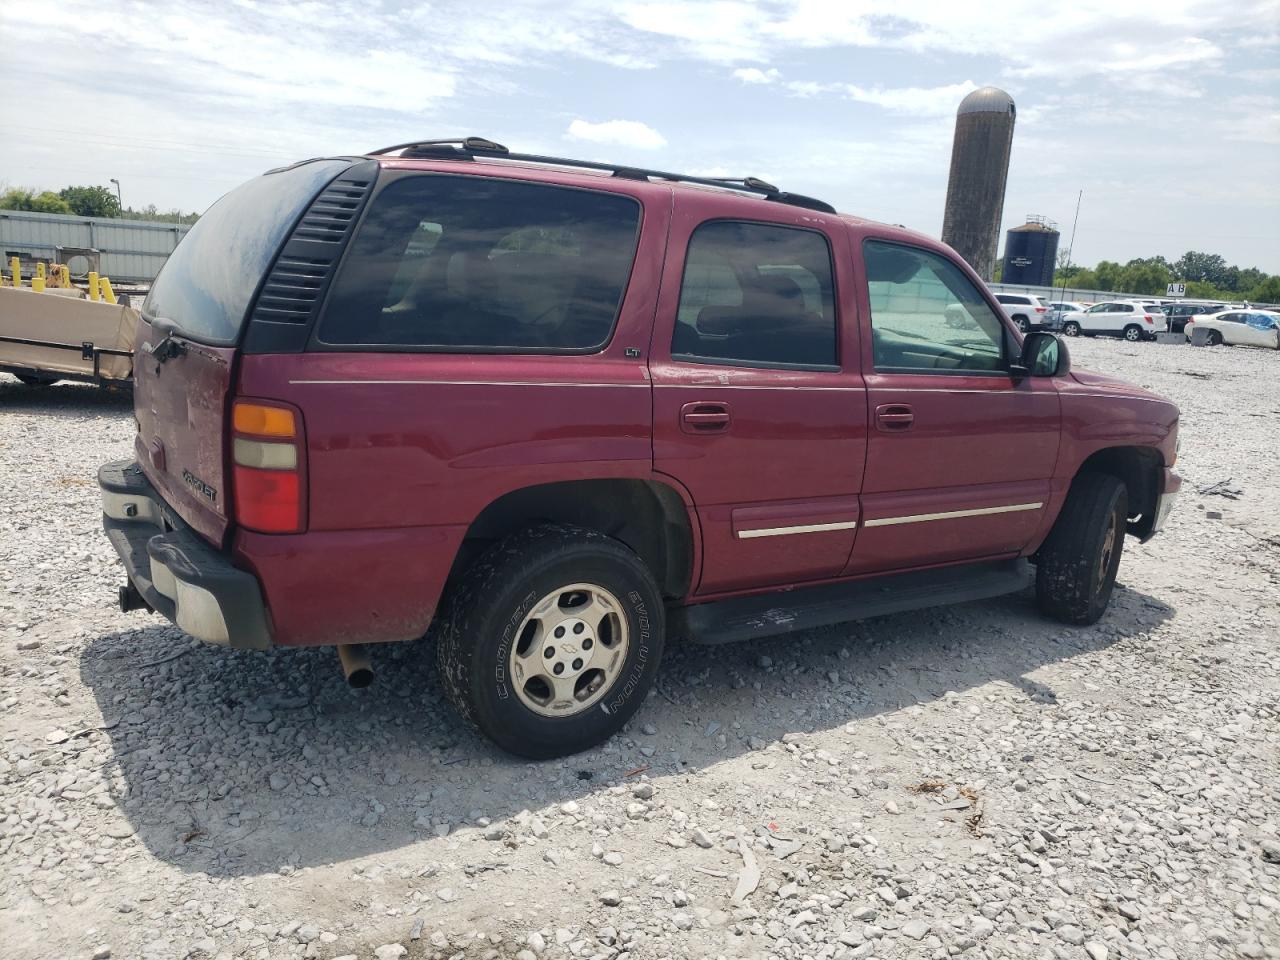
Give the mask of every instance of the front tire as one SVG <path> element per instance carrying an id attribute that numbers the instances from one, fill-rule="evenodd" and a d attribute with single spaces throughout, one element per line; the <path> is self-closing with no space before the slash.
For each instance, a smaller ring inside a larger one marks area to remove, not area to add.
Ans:
<path id="1" fill-rule="evenodd" d="M 453 590 L 437 645 L 438 666 L 446 694 L 461 714 L 504 750 L 531 759 L 546 759 L 578 753 L 613 736 L 639 708 L 656 679 L 664 638 L 664 607 L 657 584 L 643 561 L 624 544 L 595 531 L 563 525 L 546 525 L 519 532 L 503 540 L 477 560 Z"/>
<path id="2" fill-rule="evenodd" d="M 1080 335 L 1081 329 L 1078 323 L 1070 320 L 1063 325 L 1063 334 L 1068 337 L 1076 337 Z"/>
<path id="3" fill-rule="evenodd" d="M 1073 484 L 1061 513 L 1037 557 L 1036 596 L 1041 613 L 1068 624 L 1087 625 L 1098 621 L 1108 606 L 1122 554 L 1127 522 L 1127 491 L 1123 482 L 1110 474 L 1085 473 L 1078 476 Z"/>
<path id="4" fill-rule="evenodd" d="M 1143 337 L 1143 333 L 1141 327 L 1132 324 L 1125 327 L 1123 331 L 1123 336 L 1126 341 L 1131 342 L 1139 342 Z"/>

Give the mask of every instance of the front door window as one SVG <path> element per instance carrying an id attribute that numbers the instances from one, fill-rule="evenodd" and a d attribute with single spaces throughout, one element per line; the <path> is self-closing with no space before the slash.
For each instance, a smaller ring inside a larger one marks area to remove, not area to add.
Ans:
<path id="1" fill-rule="evenodd" d="M 983 295 L 956 265 L 931 251 L 878 240 L 867 240 L 864 245 L 875 367 L 877 371 L 927 372 L 1002 373 L 1008 370 L 1007 329 Z"/>

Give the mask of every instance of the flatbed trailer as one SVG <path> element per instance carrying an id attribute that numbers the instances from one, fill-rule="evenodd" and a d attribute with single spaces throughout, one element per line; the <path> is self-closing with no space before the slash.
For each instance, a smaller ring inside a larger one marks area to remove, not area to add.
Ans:
<path id="1" fill-rule="evenodd" d="M 137 313 L 129 306 L 16 288 L 0 288 L 0 371 L 13 374 L 29 385 L 47 384 L 63 380 L 84 382 L 102 386 L 126 387 L 132 384 L 134 334 L 137 327 Z"/>

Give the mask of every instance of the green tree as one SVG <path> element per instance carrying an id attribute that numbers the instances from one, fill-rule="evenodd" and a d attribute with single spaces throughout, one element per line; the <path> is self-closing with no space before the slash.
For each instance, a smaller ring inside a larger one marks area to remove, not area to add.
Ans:
<path id="1" fill-rule="evenodd" d="M 29 188 L 11 188 L 0 196 L 0 209 L 52 213 L 69 214 L 73 212 L 68 203 L 57 194 L 50 191 L 37 192 Z"/>
<path id="2" fill-rule="evenodd" d="M 200 216 L 195 213 L 186 214 L 177 209 L 166 211 L 160 211 L 153 203 L 141 209 L 126 208 L 121 215 L 127 219 L 163 222 L 193 224 Z"/>
<path id="3" fill-rule="evenodd" d="M 1143 295 L 1165 294 L 1170 275 L 1167 263 L 1162 257 L 1130 260 L 1121 271 L 1118 290 Z"/>
<path id="4" fill-rule="evenodd" d="M 1236 298 L 1233 292 L 1223 289 L 1212 283 L 1205 281 L 1186 281 L 1186 294 L 1188 298 L 1219 300 L 1232 300 Z"/>
<path id="5" fill-rule="evenodd" d="M 1104 260 L 1099 262 L 1093 271 L 1096 276 L 1099 289 L 1110 291 L 1119 291 L 1123 267 L 1118 263 Z"/>
<path id="6" fill-rule="evenodd" d="M 70 186 L 60 191 L 59 196 L 67 202 L 74 213 L 80 216 L 105 217 L 121 217 L 121 209 L 116 193 L 107 187 L 97 186 Z"/>
<path id="7" fill-rule="evenodd" d="M 1221 287 L 1227 278 L 1227 264 L 1220 255 L 1189 251 L 1172 265 L 1174 276 L 1178 279 L 1190 282 L 1194 281 L 1210 283 Z"/>
<path id="8" fill-rule="evenodd" d="M 1068 278 L 1067 286 L 1079 289 L 1100 289 L 1100 284 L 1097 276 L 1092 270 L 1086 269 L 1079 269 L 1074 271 L 1072 276 Z"/>
<path id="9" fill-rule="evenodd" d="M 1264 272 L 1254 267 L 1240 269 L 1239 274 L 1239 284 L 1238 289 L 1242 291 L 1251 291 L 1268 279 L 1268 275 Z"/>
<path id="10" fill-rule="evenodd" d="M 1280 304 L 1280 275 L 1273 275 L 1267 277 L 1249 291 L 1248 296 L 1250 302 L 1274 304 Z"/>

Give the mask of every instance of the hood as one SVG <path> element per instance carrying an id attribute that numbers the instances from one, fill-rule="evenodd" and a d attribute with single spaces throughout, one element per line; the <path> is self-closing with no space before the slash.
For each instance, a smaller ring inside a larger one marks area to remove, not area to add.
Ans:
<path id="1" fill-rule="evenodd" d="M 1085 369 L 1073 367 L 1070 372 L 1071 378 L 1081 385 L 1089 388 L 1119 395 L 1141 397 L 1171 403 L 1167 398 L 1127 381 L 1117 378 Z"/>

